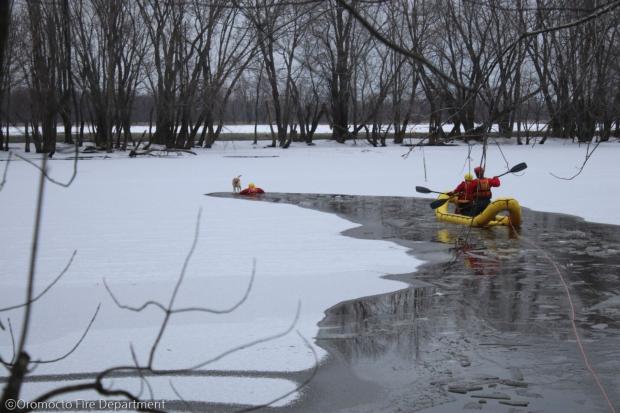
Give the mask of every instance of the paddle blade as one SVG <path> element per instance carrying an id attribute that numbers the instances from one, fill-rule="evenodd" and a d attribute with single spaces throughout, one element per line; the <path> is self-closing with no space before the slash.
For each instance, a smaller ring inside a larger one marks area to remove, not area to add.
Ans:
<path id="1" fill-rule="evenodd" d="M 415 188 L 417 192 L 422 193 L 429 193 L 434 192 L 429 189 L 425 187 L 420 186 L 416 186 Z"/>
<path id="2" fill-rule="evenodd" d="M 512 173 L 519 172 L 527 168 L 527 164 L 524 162 L 522 162 L 512 167 L 509 172 Z"/>
<path id="3" fill-rule="evenodd" d="M 446 199 L 441 199 L 431 202 L 430 206 L 432 209 L 436 209 L 440 207 L 446 203 L 447 201 L 448 203 L 449 198 L 444 198 Z"/>
<path id="4" fill-rule="evenodd" d="M 496 176 L 500 177 L 506 175 L 506 174 L 519 172 L 527 168 L 527 163 L 526 165 L 525 161 L 514 166 L 509 170 L 499 175 Z"/>

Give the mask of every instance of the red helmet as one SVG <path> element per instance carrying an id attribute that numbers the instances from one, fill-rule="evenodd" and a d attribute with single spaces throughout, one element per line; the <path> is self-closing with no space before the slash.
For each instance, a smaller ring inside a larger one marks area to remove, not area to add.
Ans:
<path id="1" fill-rule="evenodd" d="M 484 168 L 480 166 L 478 166 L 474 168 L 474 171 L 477 177 L 479 177 L 483 176 L 484 172 Z"/>

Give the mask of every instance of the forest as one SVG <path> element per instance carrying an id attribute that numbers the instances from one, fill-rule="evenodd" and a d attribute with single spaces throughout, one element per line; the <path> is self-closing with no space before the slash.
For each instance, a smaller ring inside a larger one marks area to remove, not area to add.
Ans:
<path id="1" fill-rule="evenodd" d="M 481 139 L 493 128 L 501 136 L 523 142 L 532 135 L 565 138 L 580 142 L 603 141 L 620 134 L 619 1 L 577 0 L 153 0 L 2 0 L 0 8 L 2 57 L 0 64 L 0 144 L 8 151 L 10 128 L 19 128 L 27 151 L 53 153 L 57 142 L 81 145 L 86 140 L 107 151 L 135 146 L 139 137 L 131 134 L 131 125 L 147 123 L 149 132 L 142 139 L 171 148 L 210 147 L 221 135 L 224 124 L 271 124 L 273 146 L 286 148 L 293 142 L 311 143 L 319 124 L 330 124 L 335 142 L 361 138 L 383 146 L 388 138 L 401 144 L 414 124 L 428 124 L 428 144 L 439 144 L 448 139 Z"/>

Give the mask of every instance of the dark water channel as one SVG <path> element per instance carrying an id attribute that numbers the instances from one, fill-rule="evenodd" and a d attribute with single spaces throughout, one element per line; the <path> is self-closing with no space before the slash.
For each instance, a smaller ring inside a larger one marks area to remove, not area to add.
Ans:
<path id="1" fill-rule="evenodd" d="M 289 204 L 335 214 L 361 225 L 343 233 L 347 236 L 368 239 L 389 240 L 409 248 L 412 255 L 426 262 L 413 273 L 388 276 L 408 283 L 410 287 L 393 292 L 339 303 L 326 311 L 315 341 L 330 354 L 298 403 L 285 408 L 271 409 L 292 412 L 456 412 L 471 410 L 490 412 L 607 412 L 611 410 L 584 364 L 571 327 L 569 302 L 558 272 L 563 274 L 576 310 L 576 324 L 590 362 L 617 410 L 620 406 L 620 233 L 618 226 L 588 223 L 577 217 L 524 210 L 523 225 L 518 234 L 506 228 L 476 229 L 436 221 L 427 199 L 391 197 L 274 193 L 263 196 L 262 201 Z M 231 194 L 211 194 L 227 197 Z"/>

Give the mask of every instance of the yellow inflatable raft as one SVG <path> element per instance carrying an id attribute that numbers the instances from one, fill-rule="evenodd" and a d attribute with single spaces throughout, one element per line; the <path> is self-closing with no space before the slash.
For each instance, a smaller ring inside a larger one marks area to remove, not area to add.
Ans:
<path id="1" fill-rule="evenodd" d="M 476 227 L 486 227 L 499 225 L 519 227 L 521 223 L 521 208 L 517 200 L 512 198 L 500 198 L 491 202 L 484 211 L 477 216 L 473 217 L 452 213 L 448 211 L 449 204 L 457 199 L 453 198 L 436 209 L 435 211 L 437 219 L 448 222 L 459 224 L 468 225 Z M 446 194 L 441 194 L 438 199 L 444 199 L 449 198 Z M 507 211 L 507 215 L 497 215 L 503 211 Z"/>

